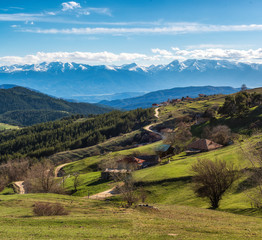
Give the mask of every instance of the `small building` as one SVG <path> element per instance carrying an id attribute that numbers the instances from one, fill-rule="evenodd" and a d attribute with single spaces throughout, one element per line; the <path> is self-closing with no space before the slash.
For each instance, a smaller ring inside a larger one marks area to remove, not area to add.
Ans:
<path id="1" fill-rule="evenodd" d="M 164 157 L 165 157 L 169 155 L 173 155 L 174 153 L 174 149 L 171 145 L 167 144 L 163 144 L 161 145 L 156 148 L 156 153 L 161 157 L 159 158 Z"/>
<path id="2" fill-rule="evenodd" d="M 154 103 L 153 102 L 152 107 L 158 107 L 160 105 L 156 103 Z"/>
<path id="3" fill-rule="evenodd" d="M 101 173 L 101 179 L 105 180 L 109 180 L 115 178 L 113 177 L 121 178 L 122 175 L 127 175 L 131 173 L 131 171 L 126 169 L 114 169 L 106 168 L 106 170 L 102 172 Z"/>
<path id="4" fill-rule="evenodd" d="M 187 100 L 192 100 L 194 99 L 188 96 L 184 99 Z"/>
<path id="5" fill-rule="evenodd" d="M 173 104 L 180 102 L 181 102 L 181 99 L 172 99 L 171 102 Z"/>
<path id="6" fill-rule="evenodd" d="M 144 168 L 158 164 L 160 162 L 160 158 L 156 155 L 146 155 L 137 157 L 132 156 L 128 156 L 124 158 L 117 161 L 117 168 L 120 169 L 136 170 Z"/>
<path id="7" fill-rule="evenodd" d="M 203 94 L 198 94 L 199 98 L 207 97 L 207 95 Z"/>
<path id="8" fill-rule="evenodd" d="M 217 149 L 223 147 L 223 146 L 210 140 L 206 139 L 200 139 L 188 145 L 186 153 L 189 154 L 194 154 L 196 153 L 209 151 Z"/>

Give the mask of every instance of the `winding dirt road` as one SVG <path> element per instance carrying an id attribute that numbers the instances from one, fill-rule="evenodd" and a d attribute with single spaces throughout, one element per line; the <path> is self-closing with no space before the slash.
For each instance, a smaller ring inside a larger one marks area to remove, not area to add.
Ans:
<path id="1" fill-rule="evenodd" d="M 151 127 L 155 126 L 156 124 L 154 123 L 149 125 L 148 125 L 144 127 L 145 130 L 156 134 L 158 135 L 163 139 L 164 139 L 164 135 L 163 135 L 160 133 L 156 131 L 151 129 Z M 157 118 L 159 118 L 159 108 L 155 108 L 155 112 L 154 116 Z"/>
<path id="2" fill-rule="evenodd" d="M 60 177 L 58 175 L 60 170 L 65 166 L 69 164 L 70 163 L 66 163 L 61 165 L 60 165 L 55 168 L 55 174 L 54 172 L 55 176 L 56 177 Z"/>
<path id="3" fill-rule="evenodd" d="M 87 196 L 83 198 L 88 198 L 94 200 L 105 200 L 105 199 L 119 194 L 119 193 L 116 189 L 116 187 L 112 188 L 106 191 L 98 193 L 99 194 L 92 195 L 88 197 L 89 196 Z"/>
<path id="4" fill-rule="evenodd" d="M 100 200 L 104 200 L 109 197 L 119 194 L 119 193 L 116 189 L 116 187 L 114 187 L 106 191 L 90 196 L 83 197 L 86 198 Z M 25 194 L 24 181 L 18 181 L 13 184 L 18 188 L 19 192 L 19 194 Z M 156 134 L 160 136 L 163 140 L 164 136 L 162 134 L 156 131 L 151 129 L 155 124 L 151 124 L 149 125 L 144 127 L 145 130 Z M 67 163 L 60 165 L 55 168 L 55 174 L 54 172 L 55 177 L 59 177 L 59 172 L 62 168 L 71 163 Z M 157 118 L 159 118 L 159 108 L 155 108 L 155 112 L 154 116 Z"/>
<path id="5" fill-rule="evenodd" d="M 159 108 L 155 108 L 155 115 L 153 115 L 157 118 L 159 118 Z"/>

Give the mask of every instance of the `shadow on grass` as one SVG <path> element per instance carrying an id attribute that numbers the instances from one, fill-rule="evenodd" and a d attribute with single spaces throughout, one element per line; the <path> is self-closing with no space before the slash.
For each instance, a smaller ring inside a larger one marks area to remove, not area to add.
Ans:
<path id="1" fill-rule="evenodd" d="M 243 174 L 247 174 L 248 176 L 245 180 L 239 183 L 237 188 L 235 192 L 235 193 L 239 193 L 244 192 L 244 191 L 258 186 L 259 185 L 259 181 L 257 180 L 260 180 L 262 175 L 262 168 L 258 168 L 256 169 L 246 169 L 242 171 Z"/>
<path id="2" fill-rule="evenodd" d="M 91 183 L 87 184 L 87 186 L 95 186 L 100 184 L 107 183 L 111 182 L 111 180 L 105 180 L 100 178 L 100 179 L 97 180 Z"/>
<path id="3" fill-rule="evenodd" d="M 22 215 L 24 216 L 19 216 L 19 218 L 32 218 L 37 216 L 34 215 Z"/>
<path id="4" fill-rule="evenodd" d="M 248 208 L 244 209 L 234 208 L 231 208 L 227 209 L 217 209 L 218 211 L 225 212 L 234 213 L 234 214 L 250 216 L 255 217 L 262 217 L 262 209 L 258 208 Z"/>
<path id="5" fill-rule="evenodd" d="M 145 182 L 141 181 L 135 183 L 135 185 L 139 187 L 141 186 L 145 186 L 162 185 L 168 183 L 178 182 L 181 181 L 187 183 L 193 182 L 192 181 L 192 176 L 184 176 L 186 177 L 173 178 L 167 179 L 156 181 Z"/>

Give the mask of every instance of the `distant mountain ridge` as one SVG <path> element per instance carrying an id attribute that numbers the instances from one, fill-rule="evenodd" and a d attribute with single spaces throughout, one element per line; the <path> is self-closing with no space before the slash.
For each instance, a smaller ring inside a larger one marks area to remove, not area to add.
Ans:
<path id="1" fill-rule="evenodd" d="M 62 99 L 54 98 L 36 91 L 31 90 L 26 88 L 14 86 L 15 87 L 7 86 L 0 86 L 0 107 L 0 122 L 16 125 L 25 126 L 34 124 L 42 122 L 50 121 L 54 120 L 74 114 L 81 114 L 85 115 L 94 114 L 99 114 L 108 112 L 112 110 L 112 108 L 105 106 L 86 103 L 74 103 L 63 100 Z M 3 89 L 4 87 L 8 87 L 7 89 Z"/>
<path id="2" fill-rule="evenodd" d="M 82 100 L 84 95 L 91 102 L 101 101 L 101 98 L 94 97 L 102 95 L 107 96 L 119 93 L 132 92 L 132 93 L 156 91 L 160 89 L 167 89 L 175 87 L 198 86 L 204 86 L 208 85 L 217 86 L 228 86 L 239 87 L 244 83 L 249 87 L 260 87 L 262 84 L 262 64 L 232 62 L 224 60 L 202 60 L 191 59 L 181 62 L 176 60 L 166 65 L 152 65 L 148 67 L 140 66 L 134 63 L 117 66 L 105 66 L 107 65 L 92 66 L 85 64 L 56 62 L 24 65 L 0 66 L 0 84 L 14 84 L 38 90 L 47 94 L 68 99 Z"/>
<path id="3" fill-rule="evenodd" d="M 211 86 L 195 87 L 187 87 L 175 88 L 163 90 L 156 91 L 148 93 L 142 96 L 137 97 L 118 100 L 110 101 L 100 101 L 101 104 L 110 106 L 115 108 L 128 110 L 135 109 L 140 107 L 145 108 L 151 107 L 153 103 L 160 103 L 168 100 L 169 99 L 180 98 L 188 96 L 191 97 L 198 97 L 198 94 L 212 95 L 213 94 L 231 94 L 239 91 L 239 88 L 225 87 L 215 87 Z"/>

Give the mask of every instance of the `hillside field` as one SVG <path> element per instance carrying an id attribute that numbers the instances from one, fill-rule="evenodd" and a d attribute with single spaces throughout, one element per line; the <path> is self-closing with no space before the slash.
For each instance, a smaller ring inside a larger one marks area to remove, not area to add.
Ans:
<path id="1" fill-rule="evenodd" d="M 137 208 L 133 209 L 122 208 L 109 202 L 97 201 L 76 197 L 51 194 L 30 194 L 26 195 L 0 195 L 0 239 L 7 239 L 97 239 L 162 239 L 211 239 L 261 239 L 262 233 L 262 219 L 255 217 L 244 217 L 239 215 L 193 207 L 180 206 L 176 205 L 156 205 L 158 210 L 150 210 Z M 61 202 L 71 213 L 65 216 L 37 217 L 32 214 L 32 207 L 36 201 L 49 202 Z"/>

